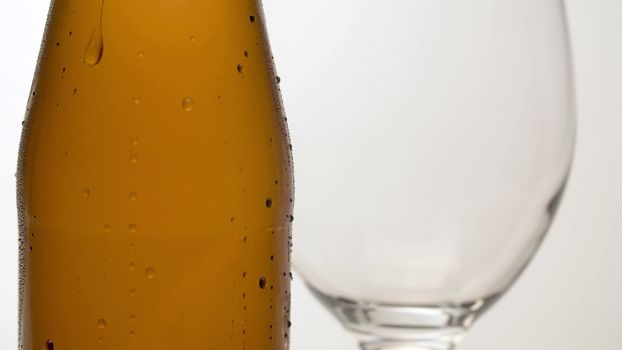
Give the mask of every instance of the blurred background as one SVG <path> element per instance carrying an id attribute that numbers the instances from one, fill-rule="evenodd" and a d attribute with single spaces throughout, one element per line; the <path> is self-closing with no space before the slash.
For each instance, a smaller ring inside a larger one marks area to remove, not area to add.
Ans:
<path id="1" fill-rule="evenodd" d="M 622 312 L 622 233 L 622 132 L 622 2 L 618 0 L 567 0 L 576 74 L 579 133 L 573 172 L 557 218 L 547 238 L 527 270 L 506 296 L 477 323 L 464 342 L 463 350 L 504 349 L 508 350 L 529 349 L 535 350 L 556 349 L 622 349 L 622 321 L 619 316 Z M 1 0 L 0 7 L 0 103 L 3 112 L 0 122 L 0 223 L 2 230 L 0 240 L 0 349 L 17 349 L 17 230 L 14 179 L 17 151 L 23 116 L 49 4 L 47 0 Z M 306 289 L 300 279 L 294 276 L 292 308 L 292 350 L 326 349 L 331 350 L 356 349 L 356 344 L 332 316 L 319 305 Z M 297 87 L 288 85 L 288 75 L 296 74 L 309 75 L 304 67 L 291 62 L 279 62 L 280 53 L 300 45 L 316 30 L 322 30 L 322 24 L 334 17 L 318 18 L 318 28 L 307 28 L 297 24 L 297 17 L 310 15 L 314 2 L 287 0 L 263 0 L 269 32 L 286 107 L 288 97 Z M 290 128 L 296 129 L 298 116 L 289 114 Z M 336 6 L 345 7 L 351 0 L 335 1 Z"/>

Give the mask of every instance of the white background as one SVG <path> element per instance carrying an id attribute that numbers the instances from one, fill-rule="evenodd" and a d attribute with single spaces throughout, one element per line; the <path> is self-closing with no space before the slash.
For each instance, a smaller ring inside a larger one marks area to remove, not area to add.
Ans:
<path id="1" fill-rule="evenodd" d="M 579 117 L 579 134 L 574 168 L 567 192 L 553 227 L 535 259 L 512 290 L 474 326 L 461 349 L 551 350 L 622 349 L 622 207 L 622 0 L 568 0 L 568 6 L 574 51 Z M 0 0 L 0 165 L 0 316 L 0 349 L 16 349 L 17 253 L 17 231 L 14 180 L 16 158 L 22 119 L 49 3 L 45 0 Z M 299 279 L 294 280 L 292 346 L 293 350 L 338 349 L 356 349 L 354 342 L 332 317 L 307 292 Z M 287 15 L 278 7 L 283 3 L 291 4 L 301 0 L 264 0 L 268 23 L 279 23 L 279 16 Z M 271 39 L 278 67 L 278 52 L 286 49 L 292 41 L 280 34 Z M 287 76 L 283 76 L 282 87 L 287 107 Z M 288 115 L 292 129 L 296 124 L 296 115 Z M 283 29 L 275 24 L 271 30 Z"/>

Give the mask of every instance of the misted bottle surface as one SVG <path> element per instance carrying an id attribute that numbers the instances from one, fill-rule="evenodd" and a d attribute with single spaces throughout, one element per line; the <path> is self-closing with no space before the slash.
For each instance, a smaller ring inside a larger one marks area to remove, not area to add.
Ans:
<path id="1" fill-rule="evenodd" d="M 207 349 L 287 349 L 289 308 L 289 238 L 293 191 L 289 140 L 258 0 L 169 1 L 57 0 L 52 3 L 23 132 L 17 177 L 20 227 L 20 349 L 32 350 L 142 349 L 146 350 Z"/>

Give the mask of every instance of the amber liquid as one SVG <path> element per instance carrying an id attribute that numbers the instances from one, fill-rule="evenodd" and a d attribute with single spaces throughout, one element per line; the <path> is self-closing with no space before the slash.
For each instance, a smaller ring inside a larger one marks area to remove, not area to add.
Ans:
<path id="1" fill-rule="evenodd" d="M 287 132 L 260 9 L 255 0 L 167 1 L 83 0 L 79 1 L 57 0 L 52 5 L 23 133 L 18 170 L 18 200 L 20 220 L 20 348 L 30 350 L 157 349 L 286 349 L 288 344 L 289 290 L 289 234 L 292 204 L 292 173 Z"/>

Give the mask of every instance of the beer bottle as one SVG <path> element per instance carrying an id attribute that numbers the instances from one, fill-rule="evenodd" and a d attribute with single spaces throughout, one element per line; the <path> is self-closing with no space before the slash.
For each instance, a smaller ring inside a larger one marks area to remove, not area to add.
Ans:
<path id="1" fill-rule="evenodd" d="M 54 0 L 51 6 L 22 134 L 17 178 L 20 233 L 20 350 L 142 349 L 147 350 L 208 349 L 287 349 L 289 320 L 289 257 L 293 188 L 289 140 L 259 0 L 161 0 Z"/>

